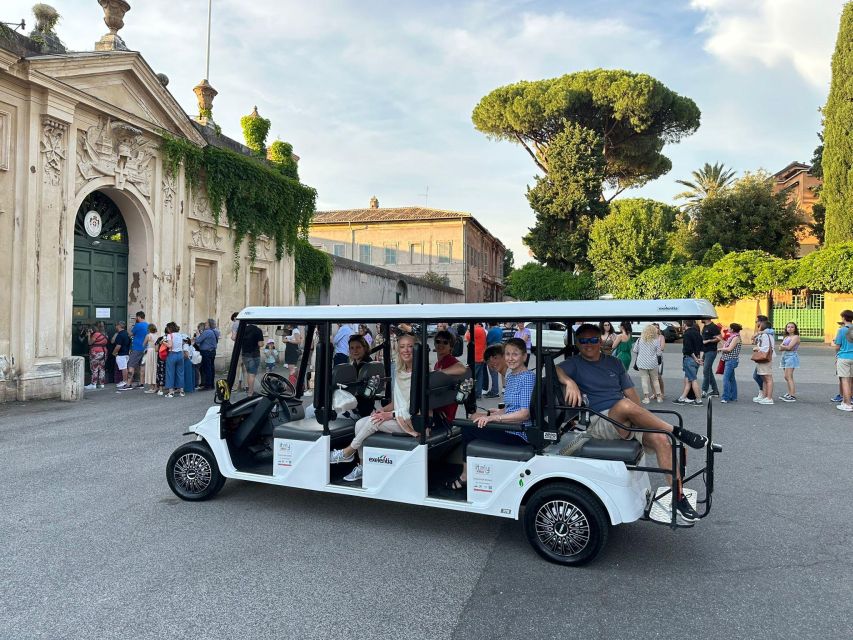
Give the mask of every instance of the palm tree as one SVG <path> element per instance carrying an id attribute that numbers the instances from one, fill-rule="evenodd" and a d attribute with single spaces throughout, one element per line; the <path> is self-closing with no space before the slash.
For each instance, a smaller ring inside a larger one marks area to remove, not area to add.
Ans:
<path id="1" fill-rule="evenodd" d="M 689 188 L 675 196 L 676 199 L 687 199 L 686 207 L 690 208 L 701 202 L 704 198 L 713 196 L 721 192 L 730 186 L 734 180 L 735 171 L 731 169 L 726 169 L 722 163 L 716 163 L 712 166 L 706 162 L 701 170 L 691 172 L 694 180 L 677 180 L 675 182 Z"/>

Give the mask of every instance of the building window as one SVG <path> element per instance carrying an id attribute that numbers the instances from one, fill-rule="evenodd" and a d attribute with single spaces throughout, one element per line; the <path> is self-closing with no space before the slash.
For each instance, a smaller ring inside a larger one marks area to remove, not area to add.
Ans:
<path id="1" fill-rule="evenodd" d="M 365 264 L 371 264 L 371 244 L 359 244 L 359 261 Z"/>
<path id="2" fill-rule="evenodd" d="M 387 243 L 384 247 L 384 265 L 397 265 L 397 250 L 398 245 L 395 243 Z"/>
<path id="3" fill-rule="evenodd" d="M 333 246 L 333 250 L 332 252 L 334 256 L 341 257 L 345 257 L 345 245 L 341 243 L 334 243 Z"/>
<path id="4" fill-rule="evenodd" d="M 413 243 L 409 245 L 409 250 L 410 264 L 421 264 L 423 259 L 423 243 Z"/>
<path id="5" fill-rule="evenodd" d="M 452 247 L 452 242 L 437 242 L 437 246 L 438 264 L 447 264 L 451 263 Z"/>

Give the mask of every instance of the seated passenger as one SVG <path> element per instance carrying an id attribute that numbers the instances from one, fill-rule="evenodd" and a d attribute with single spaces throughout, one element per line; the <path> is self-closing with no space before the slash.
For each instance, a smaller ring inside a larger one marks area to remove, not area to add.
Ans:
<path id="1" fill-rule="evenodd" d="M 363 365 L 372 361 L 369 352 L 369 345 L 363 335 L 351 335 L 348 342 L 350 361 L 358 374 Z M 356 393 L 357 406 L 355 411 L 362 417 L 368 416 L 374 411 L 375 405 L 375 398 L 367 398 L 360 394 Z"/>
<path id="2" fill-rule="evenodd" d="M 437 359 L 434 369 L 436 371 L 442 371 L 448 375 L 457 376 L 461 376 L 466 374 L 467 368 L 464 364 L 459 362 L 452 354 L 452 350 L 455 343 L 455 338 L 449 330 L 438 330 L 435 336 L 434 342 Z M 440 414 L 448 425 L 455 419 L 458 406 L 455 402 L 451 404 L 433 409 L 434 414 Z"/>
<path id="3" fill-rule="evenodd" d="M 355 436 L 350 445 L 341 450 L 333 450 L 330 455 L 330 463 L 334 464 L 352 461 L 357 453 L 361 461 L 361 449 L 365 439 L 378 431 L 389 433 L 405 433 L 416 438 L 420 435 L 413 427 L 409 410 L 413 355 L 415 339 L 412 335 L 404 334 L 397 338 L 396 369 L 393 386 L 393 401 L 380 410 L 358 420 L 355 425 Z M 343 479 L 349 482 L 361 479 L 363 472 L 363 466 L 361 462 Z"/>
<path id="4" fill-rule="evenodd" d="M 619 423 L 642 428 L 657 429 L 671 433 L 685 444 L 696 449 L 703 449 L 707 443 L 706 437 L 669 424 L 641 406 L 636 390 L 622 363 L 616 358 L 602 353 L 601 329 L 597 325 L 583 324 L 576 331 L 576 343 L 580 349 L 579 357 L 569 358 L 559 364 L 556 369 L 557 376 L 561 384 L 565 385 L 565 402 L 568 406 L 577 407 L 583 404 L 585 395 L 589 407 Z M 661 432 L 637 432 L 621 429 L 599 416 L 593 415 L 586 433 L 591 437 L 611 440 L 624 439 L 635 439 L 654 451 L 661 468 L 672 468 L 670 440 Z M 682 493 L 680 479 L 676 476 L 673 480 L 673 489 L 678 498 L 675 503 L 678 513 L 687 522 L 694 522 L 699 516 Z"/>
<path id="5" fill-rule="evenodd" d="M 504 357 L 508 368 L 504 392 L 505 408 L 492 410 L 487 413 L 476 413 L 470 416 L 478 428 L 463 427 L 463 470 L 459 477 L 447 484 L 448 488 L 454 490 L 465 490 L 467 482 L 467 444 L 474 439 L 486 440 L 502 444 L 523 445 L 529 441 L 524 431 L 508 431 L 484 430 L 485 425 L 491 422 L 501 422 L 521 423 L 522 427 L 530 426 L 530 403 L 535 383 L 535 373 L 527 369 L 525 363 L 527 352 L 524 340 L 512 337 L 504 346 Z"/>

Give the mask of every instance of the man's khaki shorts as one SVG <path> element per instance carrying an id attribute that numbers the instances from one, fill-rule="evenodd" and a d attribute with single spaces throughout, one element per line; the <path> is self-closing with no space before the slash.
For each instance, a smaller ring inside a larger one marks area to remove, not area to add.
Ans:
<path id="1" fill-rule="evenodd" d="M 643 438 L 644 432 L 629 432 L 628 438 L 623 438 L 617 429 L 612 423 L 597 415 L 591 413 L 591 420 L 586 432 L 590 437 L 607 440 L 623 440 L 634 439 L 641 443 L 643 442 Z M 609 410 L 600 412 L 605 416 L 609 414 Z"/>
<path id="2" fill-rule="evenodd" d="M 853 377 L 853 359 L 838 358 L 836 362 L 837 376 L 840 377 Z"/>
<path id="3" fill-rule="evenodd" d="M 756 371 L 759 376 L 773 376 L 773 367 L 772 362 L 762 362 L 760 363 L 756 363 Z"/>

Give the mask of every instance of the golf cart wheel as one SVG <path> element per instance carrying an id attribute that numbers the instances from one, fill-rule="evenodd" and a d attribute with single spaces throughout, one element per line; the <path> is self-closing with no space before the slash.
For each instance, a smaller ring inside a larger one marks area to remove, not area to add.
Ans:
<path id="1" fill-rule="evenodd" d="M 184 444 L 171 455 L 167 464 L 167 481 L 171 489 L 179 498 L 189 501 L 200 501 L 210 499 L 221 490 L 225 483 L 226 478 L 219 472 L 215 457 L 209 447 L 202 442 L 198 441 Z"/>
<path id="2" fill-rule="evenodd" d="M 547 486 L 535 491 L 525 506 L 524 527 L 529 541 L 538 554 L 547 560 L 558 564 L 580 566 L 594 559 L 605 545 L 609 534 L 609 520 L 604 507 L 588 490 L 567 484 Z"/>

